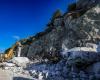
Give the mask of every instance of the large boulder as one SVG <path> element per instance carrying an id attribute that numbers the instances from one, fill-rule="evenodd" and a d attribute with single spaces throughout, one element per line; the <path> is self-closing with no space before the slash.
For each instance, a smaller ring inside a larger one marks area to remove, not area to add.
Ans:
<path id="1" fill-rule="evenodd" d="M 96 52 L 92 52 L 80 51 L 74 51 L 72 52 L 67 52 L 66 54 L 67 56 L 66 57 L 69 63 L 73 65 L 73 64 L 84 64 L 88 65 L 95 62 L 99 62 L 100 60 L 100 54 Z M 84 65 L 82 65 L 82 66 L 83 66 Z"/>
<path id="2" fill-rule="evenodd" d="M 22 67 L 26 67 L 29 62 L 30 62 L 28 58 L 26 57 L 14 57 L 12 60 L 12 62 L 16 64 L 18 66 Z"/>

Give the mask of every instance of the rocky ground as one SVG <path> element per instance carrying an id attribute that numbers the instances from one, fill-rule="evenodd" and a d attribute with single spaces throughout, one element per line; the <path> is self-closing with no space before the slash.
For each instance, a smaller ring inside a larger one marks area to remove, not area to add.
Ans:
<path id="1" fill-rule="evenodd" d="M 78 52 L 73 52 L 69 53 L 71 54 L 67 53 L 67 56 L 62 59 L 61 61 L 56 64 L 48 63 L 43 63 L 31 64 L 29 68 L 28 66 L 28 69 L 30 73 L 33 77 L 38 79 L 41 80 L 99 80 L 100 78 L 100 54 L 99 54 L 95 52 L 88 52 L 80 51 Z"/>
<path id="2" fill-rule="evenodd" d="M 16 60 L 16 62 L 14 62 L 15 61 L 15 59 L 13 59 L 7 62 L 4 62 L 0 64 L 1 68 L 0 68 L 0 80 L 34 80 L 32 76 L 31 77 L 29 71 L 24 69 L 25 68 L 27 62 L 25 61 L 25 59 L 28 59 L 24 57 L 24 58 L 23 57 L 16 57 L 17 60 Z M 20 59 L 24 59 L 24 61 L 21 61 Z M 17 61 L 18 60 L 18 61 Z"/>
<path id="3" fill-rule="evenodd" d="M 68 51 L 63 51 L 62 54 L 62 58 L 59 62 L 55 63 L 49 62 L 51 61 L 44 59 L 46 60 L 40 59 L 39 61 L 39 59 L 32 61 L 31 61 L 26 57 L 15 57 L 11 60 L 7 62 L 2 63 L 1 65 L 2 71 L 0 68 L 0 74 L 1 72 L 0 76 L 3 76 L 1 77 L 0 78 L 1 78 L 5 80 L 100 80 L 100 53 L 97 51 L 86 51 L 86 48 L 83 48 L 80 52 L 79 50 L 75 48 L 76 49 Z"/>

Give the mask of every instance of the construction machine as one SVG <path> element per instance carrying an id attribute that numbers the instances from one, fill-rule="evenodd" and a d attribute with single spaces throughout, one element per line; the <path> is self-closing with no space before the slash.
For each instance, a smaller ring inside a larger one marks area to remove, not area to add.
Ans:
<path id="1" fill-rule="evenodd" d="M 1 59 L 2 62 L 9 60 L 14 57 L 15 49 L 17 46 L 21 45 L 21 43 L 20 42 L 16 42 L 16 44 L 3 54 L 1 54 L 0 58 L 1 56 Z"/>

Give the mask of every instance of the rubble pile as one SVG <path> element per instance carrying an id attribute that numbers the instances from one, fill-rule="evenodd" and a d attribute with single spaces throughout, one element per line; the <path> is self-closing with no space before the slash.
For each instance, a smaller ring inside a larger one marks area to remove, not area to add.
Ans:
<path id="1" fill-rule="evenodd" d="M 26 67 L 29 62 L 30 62 L 28 58 L 26 57 L 14 57 L 12 60 L 12 62 L 16 64 L 17 66 Z"/>
<path id="2" fill-rule="evenodd" d="M 35 78 L 39 80 L 74 80 L 72 79 L 77 80 L 77 79 L 80 80 L 99 80 L 100 78 L 100 53 L 94 52 L 78 51 L 74 51 L 69 53 L 68 51 L 66 54 L 67 56 L 62 59 L 61 61 L 56 64 L 48 63 L 38 63 L 32 64 L 26 69 L 30 71 L 31 77 L 32 75 L 34 79 Z"/>
<path id="3" fill-rule="evenodd" d="M 54 63 L 48 61 L 48 62 L 44 60 L 45 61 L 36 61 L 36 60 L 31 62 L 25 57 L 18 57 L 18 58 L 16 57 L 11 60 L 7 62 L 5 62 L 3 63 L 4 67 L 4 71 L 5 70 L 12 72 L 13 77 L 19 77 L 19 76 L 28 78 L 29 80 L 33 79 L 31 80 L 74 80 L 72 79 L 77 80 L 99 80 L 100 78 L 100 54 L 99 52 L 83 51 L 73 51 L 71 50 L 70 52 L 64 51 L 62 53 L 64 52 L 65 54 L 61 60 L 57 63 L 54 64 Z M 23 66 L 24 63 L 25 65 L 25 63 L 26 61 L 27 66 Z M 15 63 L 14 61 L 16 60 L 17 62 Z M 22 59 L 20 62 L 20 58 Z M 22 67 L 21 65 L 22 64 Z M 23 64 L 22 63 L 23 62 Z"/>
<path id="4" fill-rule="evenodd" d="M 2 69 L 5 70 L 9 75 L 10 73 L 12 77 L 21 77 L 31 79 L 29 80 L 33 79 L 32 76 L 31 77 L 29 71 L 24 69 L 30 62 L 30 60 L 26 57 L 14 57 L 13 59 L 7 62 L 4 62 L 0 65 L 2 65 Z M 19 80 L 19 79 L 18 78 L 18 80 Z"/>

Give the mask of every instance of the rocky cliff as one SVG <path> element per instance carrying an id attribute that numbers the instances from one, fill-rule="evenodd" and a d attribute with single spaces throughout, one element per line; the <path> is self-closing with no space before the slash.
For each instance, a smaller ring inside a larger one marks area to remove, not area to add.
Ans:
<path id="1" fill-rule="evenodd" d="M 99 28 L 100 22 L 99 23 L 100 18 L 100 1 L 98 0 L 80 0 L 76 3 L 75 9 L 67 12 L 63 15 L 57 18 L 56 18 L 51 22 L 49 24 L 44 32 L 41 32 L 37 34 L 34 36 L 28 38 L 28 39 L 23 40 L 19 41 L 21 42 L 23 46 L 22 51 L 22 56 L 34 57 L 39 56 L 44 57 L 46 55 L 50 55 L 47 53 L 58 53 L 59 55 L 59 52 L 65 49 L 70 49 L 76 47 L 85 47 L 89 44 L 98 44 L 100 39 L 100 31 L 99 33 L 100 27 Z"/>
<path id="2" fill-rule="evenodd" d="M 44 31 L 39 33 L 34 36 L 19 41 L 22 45 L 21 56 L 26 56 L 30 58 L 32 60 L 38 59 L 39 60 L 47 60 L 55 63 L 56 61 L 56 64 L 45 64 L 46 71 L 47 70 L 49 70 L 49 72 L 47 80 L 49 79 L 50 80 L 73 80 L 73 78 L 76 80 L 78 79 L 83 80 L 99 80 L 100 78 L 100 58 L 99 47 L 97 51 L 97 45 L 99 44 L 100 38 L 100 0 L 78 0 L 74 5 L 70 5 L 69 7 L 69 11 L 64 14 L 64 15 L 57 17 L 51 22 L 49 23 L 47 27 Z M 39 66 L 40 66 L 44 64 L 40 64 Z M 45 70 L 44 68 L 41 70 Z M 16 48 L 15 51 L 17 52 Z M 46 66 L 50 65 L 49 66 L 49 67 Z M 52 71 L 53 69 L 54 71 Z M 55 72 L 55 75 L 54 73 Z M 55 77 L 56 76 L 58 77 Z"/>

